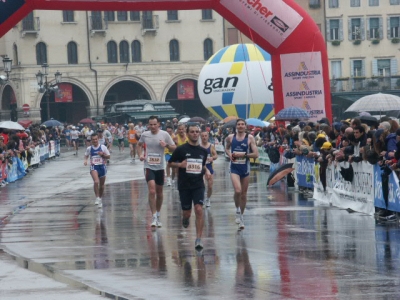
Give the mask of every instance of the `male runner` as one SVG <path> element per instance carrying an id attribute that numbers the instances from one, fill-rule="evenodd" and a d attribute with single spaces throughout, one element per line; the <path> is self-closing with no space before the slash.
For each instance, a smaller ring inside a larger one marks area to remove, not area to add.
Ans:
<path id="1" fill-rule="evenodd" d="M 174 169 L 173 171 L 168 163 L 166 167 L 167 182 L 167 186 L 171 186 L 173 184 L 175 171 Z M 174 151 L 171 151 L 167 148 L 165 148 L 165 161 L 168 162 L 172 155 L 172 152 Z M 173 132 L 173 129 L 171 125 L 169 125 L 166 127 L 166 131 L 168 132 L 172 139 L 176 138 Z M 172 175 L 171 172 L 171 170 L 172 171 Z"/>
<path id="2" fill-rule="evenodd" d="M 124 152 L 124 139 L 126 134 L 126 130 L 122 123 L 116 130 L 116 134 L 118 139 L 118 142 L 119 152 L 122 153 Z"/>
<path id="3" fill-rule="evenodd" d="M 177 146 L 178 146 L 182 145 L 188 141 L 188 139 L 185 132 L 186 128 L 185 124 L 179 124 L 177 130 L 177 134 L 175 136 L 174 141 Z"/>
<path id="4" fill-rule="evenodd" d="M 256 146 L 254 136 L 246 133 L 246 121 L 243 119 L 237 119 L 236 124 L 236 133 L 230 135 L 226 138 L 225 145 L 225 150 L 230 159 L 230 168 L 231 178 L 234 189 L 234 198 L 236 209 L 236 222 L 238 224 L 238 230 L 241 230 L 245 228 L 243 219 L 243 215 L 246 207 L 247 199 L 247 191 L 249 183 L 250 163 L 249 158 L 258 158 L 258 150 Z"/>
<path id="5" fill-rule="evenodd" d="M 135 161 L 138 138 L 136 131 L 134 128 L 134 124 L 132 123 L 129 124 L 129 129 L 127 133 L 128 137 L 129 145 L 130 149 L 131 163 L 134 163 Z"/>
<path id="6" fill-rule="evenodd" d="M 207 131 L 203 131 L 202 133 L 201 131 L 201 141 L 200 146 L 206 150 L 208 154 L 207 159 L 206 166 L 210 172 L 211 176 L 210 177 L 207 181 L 207 197 L 205 201 L 206 208 L 211 206 L 210 202 L 210 198 L 212 194 L 213 182 L 213 176 L 214 172 L 213 167 L 213 161 L 217 159 L 218 155 L 214 146 L 214 145 L 209 142 L 209 134 Z"/>
<path id="7" fill-rule="evenodd" d="M 80 133 L 76 128 L 75 126 L 72 126 L 72 129 L 70 133 L 72 146 L 75 151 L 74 155 L 78 155 L 79 137 Z"/>
<path id="8" fill-rule="evenodd" d="M 149 205 L 153 216 L 152 220 L 151 227 L 162 227 L 162 223 L 160 221 L 160 211 L 162 206 L 163 198 L 164 172 L 165 165 L 164 160 L 164 148 L 168 148 L 172 152 L 176 147 L 170 135 L 166 131 L 160 130 L 160 123 L 157 116 L 151 116 L 148 121 L 148 131 L 143 132 L 138 143 L 138 153 L 140 161 L 144 161 L 144 170 L 149 192 L 148 197 Z M 146 144 L 146 155 L 142 151 L 143 144 Z"/>
<path id="9" fill-rule="evenodd" d="M 105 183 L 107 170 L 106 165 L 106 160 L 110 158 L 110 154 L 106 146 L 99 144 L 98 133 L 93 133 L 91 139 L 92 145 L 87 148 L 85 153 L 84 164 L 86 166 L 88 162 L 88 158 L 90 157 L 90 173 L 94 182 L 94 191 L 96 198 L 95 203 L 100 209 L 102 206 L 102 196 L 104 192 L 104 185 Z"/>
<path id="10" fill-rule="evenodd" d="M 201 239 L 204 223 L 203 214 L 204 184 L 203 175 L 205 175 L 208 180 L 211 176 L 210 170 L 206 167 L 207 151 L 203 148 L 199 146 L 199 140 L 200 128 L 196 125 L 189 125 L 187 130 L 188 136 L 188 142 L 182 145 L 177 147 L 169 161 L 170 167 L 179 168 L 178 185 L 182 211 L 182 224 L 184 228 L 188 228 L 193 202 L 196 219 L 196 233 L 195 248 L 200 251 L 203 247 Z"/>

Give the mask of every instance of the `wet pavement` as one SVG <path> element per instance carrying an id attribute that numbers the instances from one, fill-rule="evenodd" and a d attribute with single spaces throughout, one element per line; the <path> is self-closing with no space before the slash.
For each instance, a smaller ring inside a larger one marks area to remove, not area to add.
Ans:
<path id="1" fill-rule="evenodd" d="M 0 217 L 3 216 L 3 224 L 0 228 L 0 248 L 14 256 L 19 265 L 72 286 L 117 299 L 374 299 L 399 299 L 400 233 L 398 225 L 386 226 L 376 225 L 373 217 L 357 213 L 352 213 L 305 198 L 295 191 L 286 189 L 284 182 L 280 182 L 272 188 L 265 188 L 269 173 L 255 168 L 251 173 L 247 210 L 245 214 L 245 230 L 237 232 L 231 184 L 227 170 L 228 164 L 222 157 L 215 163 L 216 174 L 211 207 L 204 210 L 205 226 L 203 237 L 204 250 L 200 252 L 194 249 L 195 231 L 193 214 L 189 228 L 185 229 L 181 226 L 181 213 L 177 190 L 172 187 L 164 187 L 164 203 L 161 215 L 163 227 L 155 230 L 150 227 L 151 217 L 147 201 L 147 191 L 141 163 L 129 164 L 128 154 L 114 153 L 109 170 L 102 210 L 95 207 L 91 179 L 80 158 L 64 153 L 62 157 L 45 165 L 23 179 L 2 189 L 0 195 Z"/>

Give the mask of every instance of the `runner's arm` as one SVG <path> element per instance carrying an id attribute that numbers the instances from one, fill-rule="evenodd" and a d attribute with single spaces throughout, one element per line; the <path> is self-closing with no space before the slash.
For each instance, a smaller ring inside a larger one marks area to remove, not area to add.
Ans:
<path id="1" fill-rule="evenodd" d="M 232 136 L 230 135 L 229 134 L 225 140 L 225 151 L 227 155 L 228 155 L 230 159 L 232 159 L 231 146 L 231 142 Z"/>
<path id="2" fill-rule="evenodd" d="M 250 135 L 249 138 L 249 145 L 252 152 L 251 153 L 247 153 L 247 157 L 249 158 L 253 158 L 255 159 L 259 157 L 258 149 L 255 142 L 254 136 Z"/>
<path id="3" fill-rule="evenodd" d="M 214 145 L 211 145 L 211 150 L 210 148 L 211 154 L 211 158 L 212 156 L 213 160 L 216 160 L 218 158 L 218 154 L 217 153 Z"/>

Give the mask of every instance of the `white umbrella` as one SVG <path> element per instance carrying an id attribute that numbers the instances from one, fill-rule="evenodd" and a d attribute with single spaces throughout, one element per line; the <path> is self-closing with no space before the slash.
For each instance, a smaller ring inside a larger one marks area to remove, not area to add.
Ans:
<path id="1" fill-rule="evenodd" d="M 375 112 L 382 111 L 391 111 L 400 110 L 400 97 L 390 94 L 377 93 L 377 94 L 368 95 L 361 98 L 352 104 L 345 112 L 362 112 L 377 111 Z"/>
<path id="2" fill-rule="evenodd" d="M 4 122 L 0 122 L 0 128 L 8 129 L 13 130 L 25 130 L 25 128 L 23 126 L 16 122 L 10 121 L 2 121 Z"/>
<path id="3" fill-rule="evenodd" d="M 186 118 L 182 118 L 180 121 L 179 119 L 179 123 L 186 123 L 191 119 L 188 117 L 184 117 Z"/>

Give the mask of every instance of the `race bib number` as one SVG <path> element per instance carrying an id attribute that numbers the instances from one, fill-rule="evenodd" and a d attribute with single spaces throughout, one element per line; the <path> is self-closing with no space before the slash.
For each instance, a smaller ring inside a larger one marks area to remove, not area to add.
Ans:
<path id="1" fill-rule="evenodd" d="M 154 153 L 149 153 L 147 157 L 147 161 L 149 165 L 160 165 L 161 163 L 161 155 Z"/>
<path id="2" fill-rule="evenodd" d="M 136 135 L 134 134 L 130 134 L 129 137 L 131 140 L 135 139 L 136 137 Z"/>
<path id="3" fill-rule="evenodd" d="M 232 161 L 232 163 L 237 164 L 246 164 L 246 157 L 236 157 L 235 160 Z M 237 153 L 244 154 L 244 152 L 235 152 L 235 151 L 232 153 Z"/>
<path id="4" fill-rule="evenodd" d="M 193 174 L 201 174 L 202 170 L 202 160 L 200 159 L 187 159 L 186 173 Z"/>
<path id="5" fill-rule="evenodd" d="M 101 165 L 103 164 L 103 160 L 102 157 L 98 156 L 93 156 L 91 159 L 91 164 L 94 165 Z"/>

